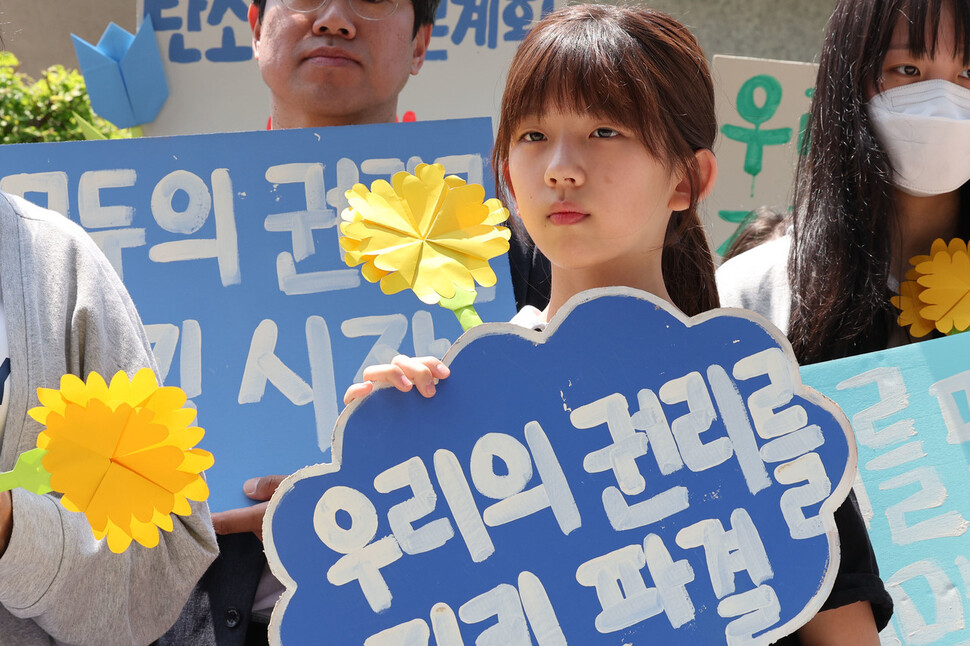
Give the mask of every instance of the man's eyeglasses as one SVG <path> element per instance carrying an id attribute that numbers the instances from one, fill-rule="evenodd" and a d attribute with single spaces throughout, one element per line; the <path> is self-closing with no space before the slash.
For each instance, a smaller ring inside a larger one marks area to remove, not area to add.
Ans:
<path id="1" fill-rule="evenodd" d="M 347 0 L 352 11 L 361 18 L 375 21 L 384 19 L 395 13 L 400 0 Z M 291 11 L 301 13 L 310 13 L 316 11 L 332 0 L 281 0 L 282 4 Z"/>

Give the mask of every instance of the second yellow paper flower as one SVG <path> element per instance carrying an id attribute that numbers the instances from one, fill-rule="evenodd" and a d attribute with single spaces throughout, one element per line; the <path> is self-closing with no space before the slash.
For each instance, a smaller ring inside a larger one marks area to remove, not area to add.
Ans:
<path id="1" fill-rule="evenodd" d="M 473 291 L 476 283 L 491 287 L 498 279 L 487 261 L 508 251 L 510 230 L 499 225 L 508 218 L 508 212 L 497 199 L 484 200 L 484 188 L 453 176 L 446 176 L 441 164 L 420 164 L 413 175 L 403 171 L 393 175 L 391 184 L 381 179 L 373 182 L 370 190 L 360 183 L 346 193 L 351 207 L 342 214 L 340 243 L 345 252 L 345 260 L 349 266 L 363 265 L 361 274 L 370 282 L 379 282 L 383 293 L 392 294 L 410 288 L 424 303 L 431 304 L 454 297 L 457 289 Z"/>

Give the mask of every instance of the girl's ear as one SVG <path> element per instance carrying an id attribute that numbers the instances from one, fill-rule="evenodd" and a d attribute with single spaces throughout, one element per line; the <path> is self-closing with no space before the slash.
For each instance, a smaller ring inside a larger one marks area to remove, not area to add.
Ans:
<path id="1" fill-rule="evenodd" d="M 700 149 L 694 152 L 696 163 L 696 178 L 697 198 L 698 202 L 707 197 L 713 189 L 717 176 L 717 161 L 712 151 L 708 149 Z M 687 209 L 691 202 L 691 183 L 686 173 L 675 187 L 668 206 L 673 211 L 681 211 Z"/>

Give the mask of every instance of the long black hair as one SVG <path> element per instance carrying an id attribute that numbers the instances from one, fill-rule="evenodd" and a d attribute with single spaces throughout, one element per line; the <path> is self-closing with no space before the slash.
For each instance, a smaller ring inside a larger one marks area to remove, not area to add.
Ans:
<path id="1" fill-rule="evenodd" d="M 957 52 L 962 51 L 965 66 L 970 60 L 970 3 L 965 0 L 838 0 L 827 26 L 809 124 L 810 149 L 799 165 L 795 190 L 794 228 L 789 267 L 793 303 L 789 336 L 799 360 L 806 364 L 885 348 L 897 313 L 891 304 L 889 282 L 894 251 L 893 240 L 900 237 L 900 215 L 895 204 L 891 165 L 884 148 L 879 144 L 866 110 L 866 87 L 878 88 L 882 66 L 896 25 L 901 15 L 909 20 L 909 47 L 916 56 L 936 52 L 938 26 L 944 9 L 949 7 L 954 19 Z M 961 188 L 960 219 L 963 229 L 970 223 L 970 184 Z"/>

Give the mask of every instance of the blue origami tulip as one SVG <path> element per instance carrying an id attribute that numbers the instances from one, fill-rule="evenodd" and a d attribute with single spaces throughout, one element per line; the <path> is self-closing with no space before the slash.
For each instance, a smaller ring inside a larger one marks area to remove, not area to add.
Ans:
<path id="1" fill-rule="evenodd" d="M 95 47 L 72 33 L 72 38 L 81 70 L 85 80 L 93 110 L 119 128 L 129 128 L 153 121 L 167 98 L 168 92 L 161 55 L 157 45 L 150 16 L 147 16 L 135 36 L 114 23 L 110 24 Z"/>

